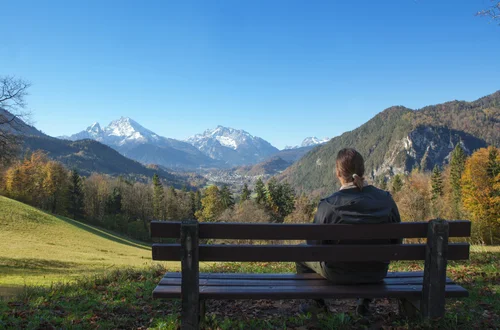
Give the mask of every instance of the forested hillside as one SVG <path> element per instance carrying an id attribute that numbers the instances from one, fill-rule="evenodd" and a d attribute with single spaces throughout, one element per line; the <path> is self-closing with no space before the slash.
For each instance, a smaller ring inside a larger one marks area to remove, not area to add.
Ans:
<path id="1" fill-rule="evenodd" d="M 474 150 L 491 144 L 497 146 L 500 142 L 500 91 L 472 102 L 455 101 L 414 110 L 399 106 L 388 108 L 357 129 L 345 133 L 314 149 L 280 175 L 278 179 L 290 182 L 297 191 L 319 194 L 324 194 L 334 190 L 337 183 L 333 172 L 336 153 L 342 148 L 347 147 L 356 148 L 366 159 L 366 177 L 373 180 L 390 177 L 398 173 L 407 173 L 416 167 L 429 171 L 436 164 L 441 165 L 447 163 L 450 153 L 457 144 L 461 144 L 465 151 L 470 155 Z"/>

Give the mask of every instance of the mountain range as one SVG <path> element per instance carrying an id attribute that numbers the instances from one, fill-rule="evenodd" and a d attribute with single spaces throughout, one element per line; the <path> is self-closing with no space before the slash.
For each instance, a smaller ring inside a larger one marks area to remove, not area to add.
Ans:
<path id="1" fill-rule="evenodd" d="M 125 156 L 145 164 L 157 164 L 168 168 L 180 170 L 194 170 L 214 168 L 229 168 L 235 166 L 256 164 L 280 153 L 278 149 L 265 140 L 242 130 L 220 126 L 195 135 L 184 141 L 163 137 L 145 128 L 131 118 L 123 117 L 113 121 L 103 129 L 97 121 L 81 132 L 68 136 L 63 136 L 59 138 L 74 141 L 85 139 L 91 139 L 110 146 Z M 283 158 L 293 162 L 315 145 L 323 143 L 327 140 L 321 140 L 314 137 L 309 137 L 304 140 L 301 147 L 294 147 L 292 151 L 288 152 Z"/>
<path id="2" fill-rule="evenodd" d="M 198 181 L 203 180 L 201 177 L 187 180 L 185 176 L 175 174 L 160 168 L 151 166 L 146 166 L 138 162 L 125 157 L 115 150 L 97 141 L 89 139 L 74 141 L 65 140 L 51 137 L 38 130 L 34 127 L 27 124 L 19 118 L 15 118 L 13 122 L 8 125 L 0 125 L 0 129 L 16 135 L 21 140 L 21 152 L 26 153 L 30 151 L 42 150 L 51 158 L 61 162 L 69 169 L 77 169 L 80 174 L 87 176 L 94 172 L 108 174 L 114 176 L 123 176 L 132 179 L 151 178 L 156 172 L 168 184 L 173 185 L 180 188 L 184 185 L 190 186 L 187 181 Z M 7 111 L 0 108 L 0 116 L 7 118 L 14 117 Z"/>
<path id="3" fill-rule="evenodd" d="M 468 154 L 479 148 L 489 145 L 500 145 L 500 91 L 496 92 L 472 102 L 452 101 L 415 110 L 400 106 L 390 107 L 353 131 L 347 132 L 312 150 L 282 173 L 278 175 L 278 179 L 289 182 L 297 191 L 322 195 L 329 193 L 338 187 L 338 182 L 334 176 L 335 156 L 341 148 L 350 147 L 357 149 L 365 158 L 365 176 L 369 179 L 388 178 L 397 173 L 407 173 L 417 166 L 423 170 L 430 170 L 436 165 L 447 164 L 451 152 L 459 143 Z"/>

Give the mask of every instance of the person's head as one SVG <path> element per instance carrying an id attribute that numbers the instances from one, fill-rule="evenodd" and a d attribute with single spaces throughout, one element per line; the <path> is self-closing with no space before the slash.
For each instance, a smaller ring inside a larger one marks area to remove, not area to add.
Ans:
<path id="1" fill-rule="evenodd" d="M 364 160 L 360 153 L 354 149 L 350 148 L 344 148 L 338 152 L 336 160 L 336 175 L 343 185 L 352 181 L 361 191 L 363 187 L 365 169 L 364 166 Z"/>

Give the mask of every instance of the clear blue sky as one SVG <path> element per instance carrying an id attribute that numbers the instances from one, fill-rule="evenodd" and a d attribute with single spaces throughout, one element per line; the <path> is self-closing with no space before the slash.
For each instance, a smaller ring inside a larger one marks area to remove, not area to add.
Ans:
<path id="1" fill-rule="evenodd" d="M 277 147 L 298 144 L 307 136 L 332 137 L 357 127 L 390 105 L 403 105 L 414 108 L 456 99 L 473 100 L 500 89 L 500 27 L 473 15 L 491 4 L 489 0 L 297 1 L 234 1 L 32 1 L 16 0 L 2 2 L 0 16 L 0 73 L 19 76 L 33 82 L 28 100 L 35 126 L 52 136 L 76 133 L 96 121 L 104 125 L 121 116 L 128 116 L 162 136 L 183 139 L 218 125 L 244 129 L 269 141 Z"/>

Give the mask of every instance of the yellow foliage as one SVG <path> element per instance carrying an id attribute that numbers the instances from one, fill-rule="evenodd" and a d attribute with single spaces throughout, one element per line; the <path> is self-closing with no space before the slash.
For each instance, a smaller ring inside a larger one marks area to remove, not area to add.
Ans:
<path id="1" fill-rule="evenodd" d="M 493 244 L 500 240 L 500 197 L 498 196 L 500 191 L 500 174 L 495 178 L 491 178 L 488 174 L 488 161 L 491 148 L 496 148 L 492 146 L 487 149 L 483 148 L 477 151 L 466 161 L 465 168 L 461 181 L 462 187 L 462 201 L 464 209 L 469 212 L 474 222 L 473 229 L 482 243 Z M 500 155 L 497 155 L 496 161 L 500 163 Z"/>

